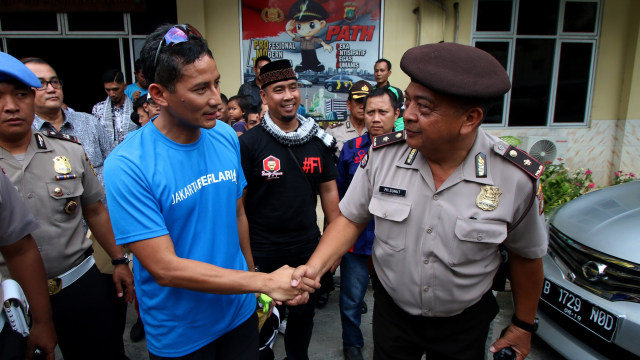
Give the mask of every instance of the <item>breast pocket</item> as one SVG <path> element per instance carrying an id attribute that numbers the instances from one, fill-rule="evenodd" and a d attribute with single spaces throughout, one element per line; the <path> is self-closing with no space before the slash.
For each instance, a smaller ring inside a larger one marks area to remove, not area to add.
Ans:
<path id="1" fill-rule="evenodd" d="M 65 221 L 72 217 L 79 216 L 80 210 L 80 197 L 83 193 L 83 187 L 81 179 L 74 179 L 72 180 L 64 180 L 47 183 L 47 188 L 50 199 L 48 200 L 49 206 L 49 213 L 55 221 Z M 75 202 L 75 208 L 73 203 L 69 202 Z"/>
<path id="2" fill-rule="evenodd" d="M 404 250 L 406 242 L 406 231 L 407 219 L 410 213 L 411 207 L 411 203 L 399 201 L 388 197 L 383 197 L 374 195 L 371 200 L 369 206 L 369 212 L 375 216 L 375 229 L 376 239 L 380 241 L 392 250 L 397 251 Z"/>
<path id="3" fill-rule="evenodd" d="M 452 265 L 459 265 L 471 262 L 475 262 L 485 259 L 488 261 L 493 259 L 498 250 L 498 245 L 503 242 L 507 235 L 507 227 L 504 222 L 489 220 L 481 220 L 458 218 L 456 222 L 455 229 L 456 240 L 452 252 L 451 259 Z"/>

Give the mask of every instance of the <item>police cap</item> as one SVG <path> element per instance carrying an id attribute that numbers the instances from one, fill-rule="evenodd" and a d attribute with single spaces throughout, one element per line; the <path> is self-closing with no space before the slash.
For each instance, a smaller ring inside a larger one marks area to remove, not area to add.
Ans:
<path id="1" fill-rule="evenodd" d="M 472 98 L 487 99 L 499 97 L 509 91 L 511 85 L 508 75 L 500 63 L 491 55 L 486 52 L 475 47 L 453 43 L 424 44 L 410 49 L 402 56 L 400 67 L 414 81 L 434 91 L 448 95 Z"/>
<path id="2" fill-rule="evenodd" d="M 365 80 L 360 80 L 352 85 L 349 91 L 348 99 L 361 99 L 365 97 L 365 96 L 369 94 L 372 88 L 371 84 Z"/>
<path id="3" fill-rule="evenodd" d="M 301 22 L 305 22 L 315 20 L 324 20 L 328 18 L 329 14 L 325 8 L 321 5 L 312 0 L 299 0 L 293 4 L 290 8 L 289 13 L 289 18 L 293 20 Z"/>

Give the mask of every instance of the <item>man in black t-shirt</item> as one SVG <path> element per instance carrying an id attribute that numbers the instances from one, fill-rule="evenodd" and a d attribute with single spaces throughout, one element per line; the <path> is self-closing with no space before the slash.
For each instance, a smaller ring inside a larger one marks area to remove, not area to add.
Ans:
<path id="1" fill-rule="evenodd" d="M 296 76 L 289 60 L 279 60 L 262 66 L 260 77 L 262 84 L 261 97 L 269 109 L 260 124 L 239 137 L 243 170 L 248 184 L 243 195 L 249 227 L 251 245 L 254 261 L 259 270 L 268 272 L 285 264 L 295 267 L 306 263 L 318 243 L 320 232 L 317 224 L 316 205 L 319 194 L 325 218 L 329 223 L 339 215 L 338 204 L 339 200 L 336 183 L 337 172 L 332 156 L 336 141 L 313 121 L 297 114 L 300 98 Z M 308 304 L 289 308 L 285 341 L 285 349 L 289 359 L 308 359 L 307 353 L 313 326 L 315 295 L 311 294 Z"/>

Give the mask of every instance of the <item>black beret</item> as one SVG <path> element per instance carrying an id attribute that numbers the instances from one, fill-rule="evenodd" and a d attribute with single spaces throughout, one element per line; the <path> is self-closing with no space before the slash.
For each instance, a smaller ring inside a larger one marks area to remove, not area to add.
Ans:
<path id="1" fill-rule="evenodd" d="M 286 59 L 281 60 L 273 61 L 264 65 L 260 70 L 260 81 L 262 84 L 261 88 L 264 89 L 269 85 L 277 82 L 289 80 L 293 80 L 298 79 L 292 67 L 290 60 Z"/>
<path id="2" fill-rule="evenodd" d="M 401 60 L 400 67 L 414 81 L 434 91 L 448 95 L 484 99 L 498 98 L 510 90 L 511 84 L 508 76 L 502 65 L 491 55 L 486 52 L 475 47 L 453 43 L 438 43 L 418 46 L 407 50 Z"/>
<path id="3" fill-rule="evenodd" d="M 324 20 L 328 18 L 329 14 L 323 6 L 316 2 L 311 0 L 299 0 L 292 5 L 289 10 L 289 18 L 296 21 L 305 22 L 315 20 Z"/>

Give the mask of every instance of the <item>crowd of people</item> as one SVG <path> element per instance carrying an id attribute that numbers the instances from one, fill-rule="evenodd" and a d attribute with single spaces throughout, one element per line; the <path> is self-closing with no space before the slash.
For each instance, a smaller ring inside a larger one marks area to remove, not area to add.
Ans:
<path id="1" fill-rule="evenodd" d="M 399 66 L 412 79 L 405 92 L 390 85 L 391 62 L 379 58 L 374 67 L 376 86 L 362 80 L 352 85 L 347 97 L 348 119 L 325 130 L 301 111 L 297 74 L 290 61 L 258 57 L 254 62 L 254 78 L 229 98 L 220 93 L 220 77 L 214 56 L 197 28 L 184 25 L 163 25 L 147 37 L 135 66 L 135 81 L 127 87 L 123 73 L 116 69 L 104 71 L 102 80 L 107 97 L 93 107 L 91 114 L 73 111 L 64 104 L 63 85 L 54 68 L 41 58 L 18 59 L 0 52 L 0 249 L 13 278 L 19 281 L 31 306 L 32 326 L 28 338 L 18 334 L 6 323 L 0 335 L 0 359 L 21 359 L 39 353 L 51 360 L 57 343 L 65 359 L 126 359 L 123 337 L 127 303 L 135 302 L 139 317 L 130 336 L 137 341 L 145 335 L 150 359 L 273 359 L 273 352 L 260 350 L 260 312 L 275 305 L 285 322 L 284 346 L 288 360 L 308 359 L 316 306 L 327 301 L 333 272 L 340 265 L 341 284 L 339 302 L 344 356 L 346 360 L 362 359 L 361 315 L 369 310 L 363 298 L 370 281 L 374 288 L 373 333 L 375 359 L 483 359 L 489 327 L 498 310 L 492 290 L 494 276 L 503 262 L 501 250 L 507 253 L 515 307 L 512 326 L 489 348 L 492 353 L 511 346 L 520 360 L 528 355 L 542 283 L 541 258 L 546 251 L 546 235 L 538 179 L 544 167 L 525 153 L 484 132 L 480 126 L 491 102 L 508 92 L 511 85 L 503 66 L 489 54 L 473 47 L 450 43 L 422 45 L 406 51 Z M 316 210 L 319 199 L 324 217 L 323 230 L 318 225 Z"/>

